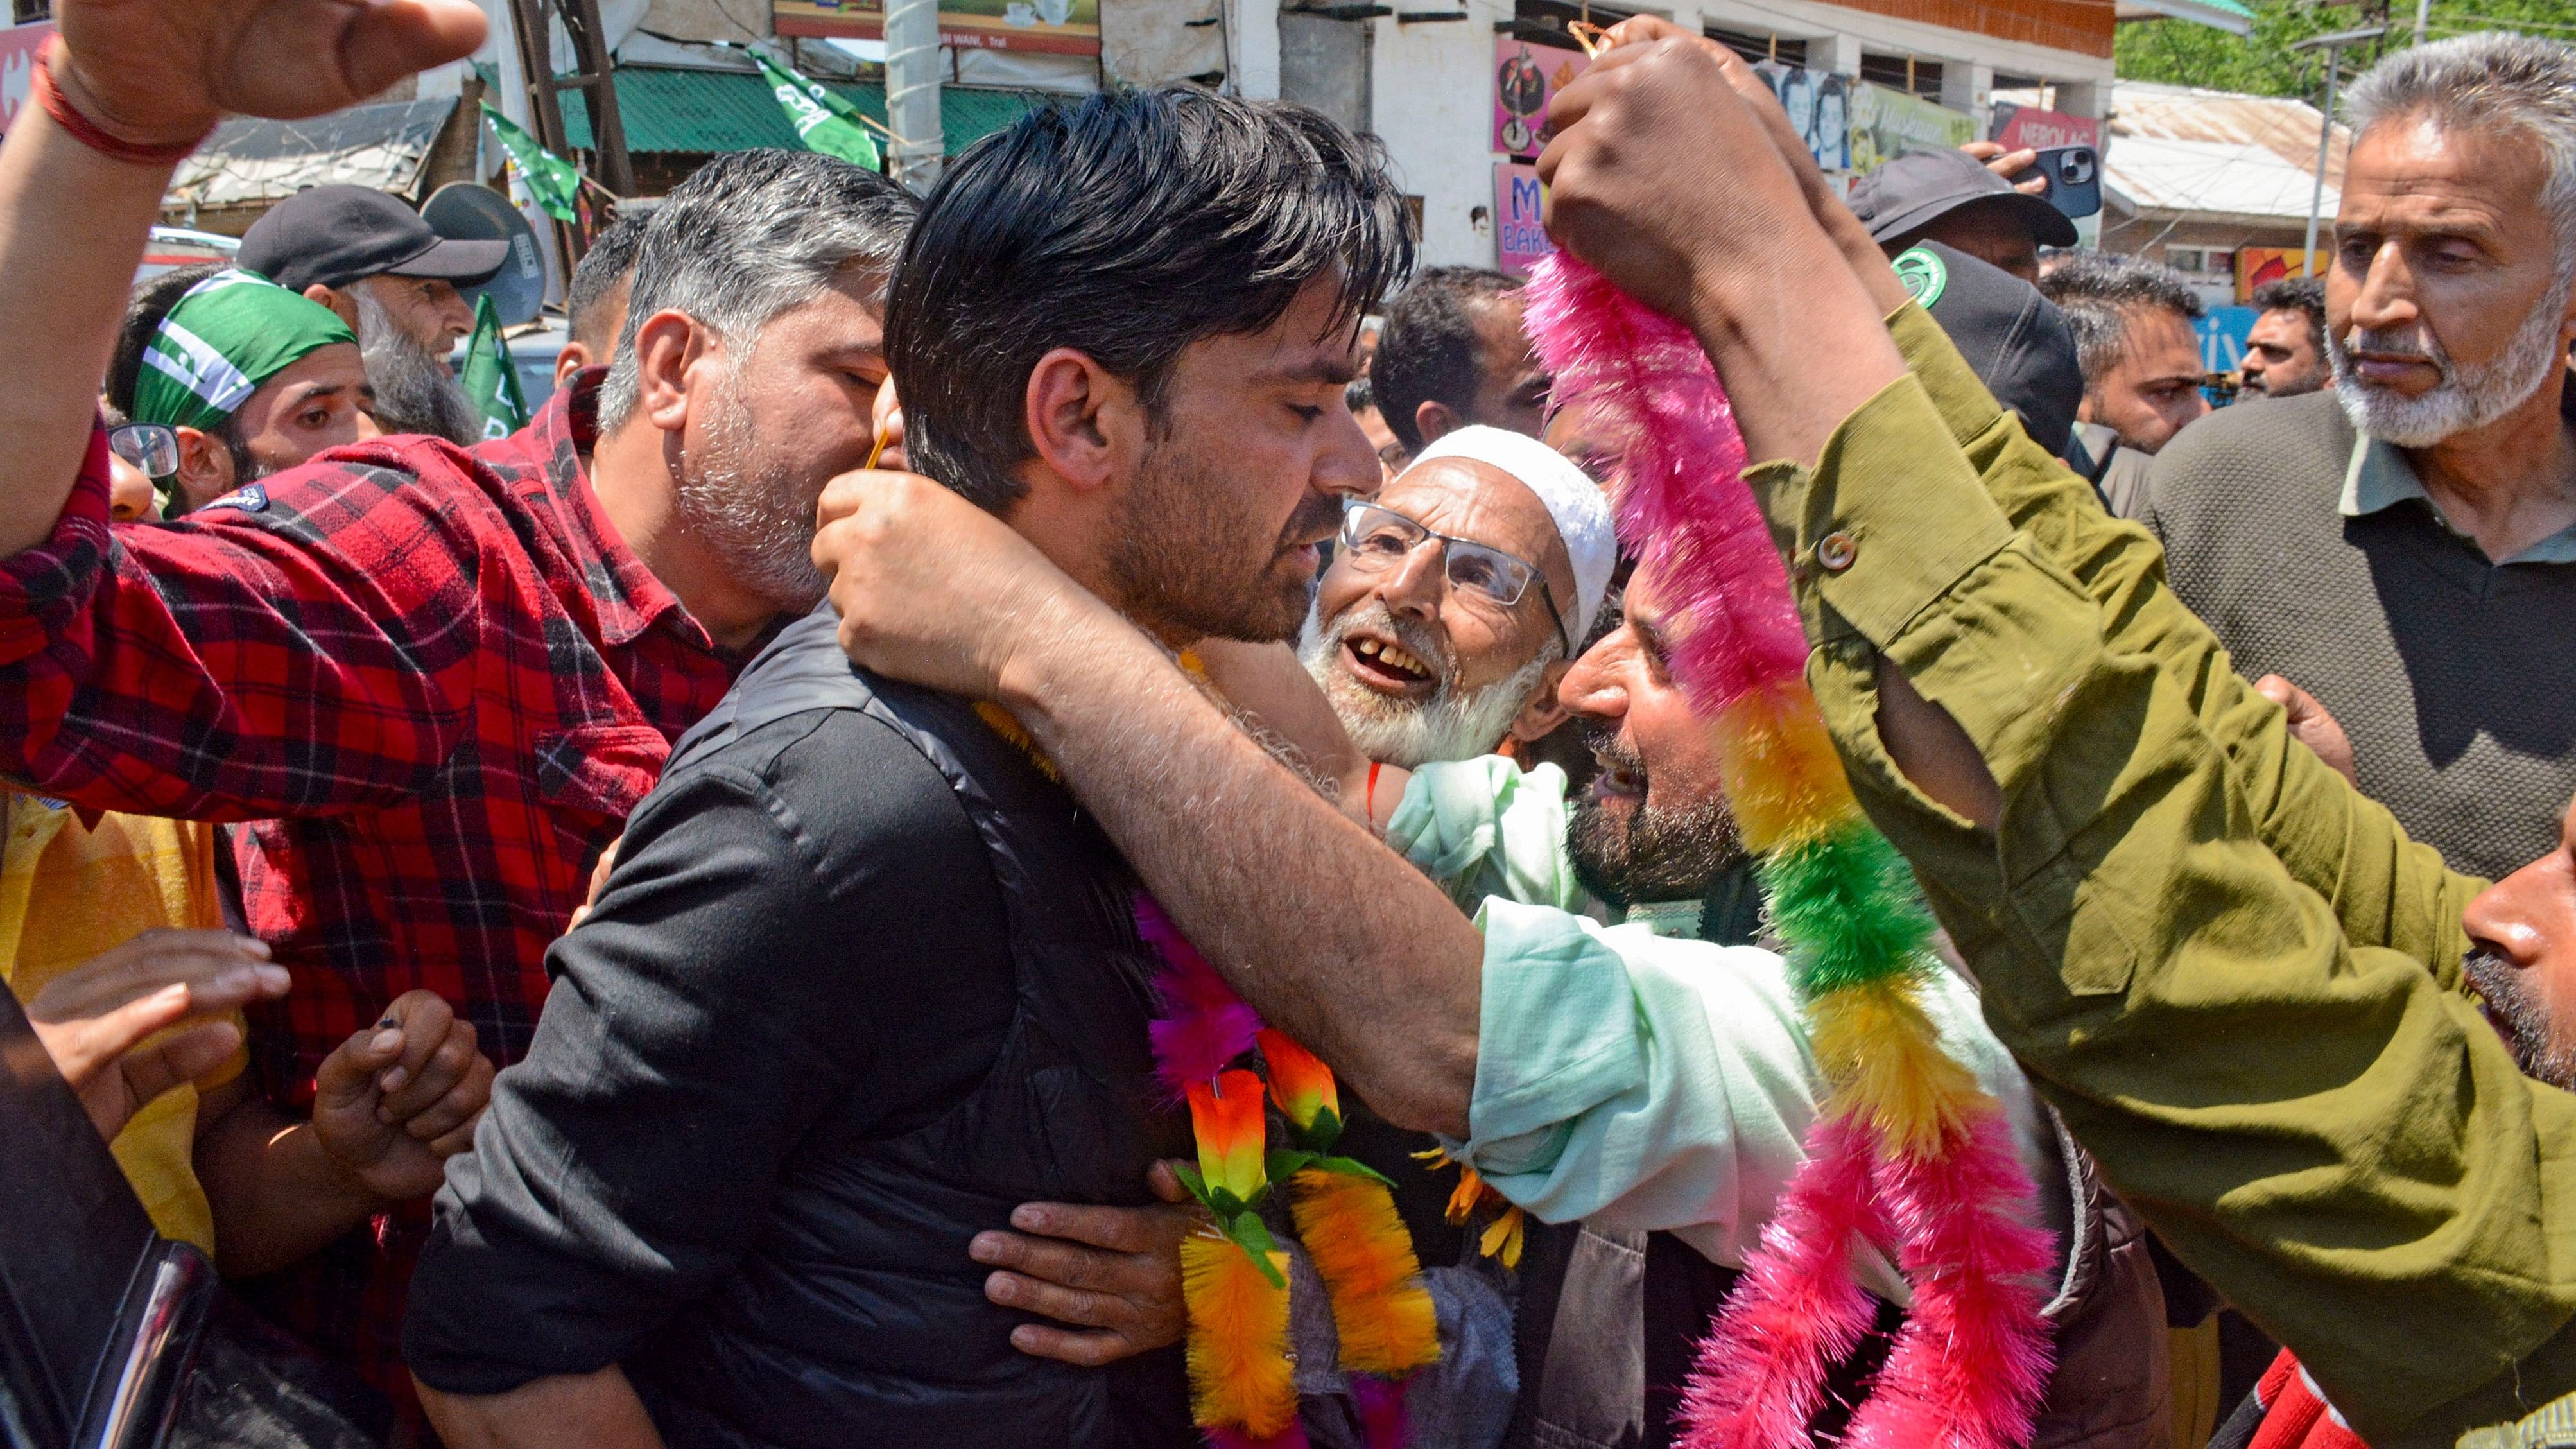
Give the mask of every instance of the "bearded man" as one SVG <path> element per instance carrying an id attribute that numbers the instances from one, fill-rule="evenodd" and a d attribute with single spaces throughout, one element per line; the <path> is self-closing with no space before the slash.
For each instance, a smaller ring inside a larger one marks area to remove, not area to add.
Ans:
<path id="1" fill-rule="evenodd" d="M 720 157 L 673 192 L 647 241 L 615 369 L 557 395 L 523 432 L 467 452 L 430 437 L 383 437 L 332 450 L 211 501 L 182 528 L 109 524 L 105 443 L 91 431 L 98 387 L 167 170 L 123 165 L 102 178 L 79 134 L 45 115 L 13 125 L 0 160 L 24 168 L 0 241 L 1 286 L 0 328 L 62 342 L 26 353 L 0 389 L 20 443 L 0 466 L 0 772 L 81 809 L 255 823 L 232 833 L 247 925 L 293 977 L 288 1001 L 252 1013 L 250 1055 L 274 1107 L 304 1117 L 321 1064 L 389 999 L 416 988 L 438 992 L 502 1067 L 526 1052 L 549 985 L 542 956 L 581 900 L 594 862 L 651 785 L 676 738 L 713 707 L 783 614 L 809 609 L 822 590 L 806 551 L 822 483 L 870 456 L 875 385 L 883 379 L 881 293 L 914 204 L 883 178 L 811 152 L 748 152 Z M 256 1288 L 264 1308 L 404 1401 L 411 1388 L 396 1349 L 403 1293 L 429 1218 L 424 1200 Z M 223 60 L 160 14 L 66 6 L 67 71 L 94 54 L 117 115 L 212 125 Z M 282 111 L 329 92 L 305 87 L 270 102 Z M 264 295 L 235 285 L 194 306 Z M 449 18 L 479 34 L 470 4 Z"/>
<path id="2" fill-rule="evenodd" d="M 1132 921 L 1137 878 L 1017 723 L 960 697 L 851 668 L 824 610 L 785 630 L 678 753 L 628 829 L 593 912 L 549 953 L 556 981 L 532 1052 L 497 1090 L 499 1122 L 448 1180 L 405 1341 L 449 1444 L 1195 1446 L 1179 1350 L 1062 1362 L 1016 1304 L 992 1302 L 968 1245 L 1028 1202 L 1147 1205 L 1150 1167 L 1187 1147 L 1186 1118 L 1157 1097 L 1148 1036 L 1154 967 Z M 1307 109 L 1180 89 L 1112 94 L 1031 114 L 957 163 L 922 216 L 896 270 L 885 335 L 902 392 L 905 453 L 964 514 L 1044 553 L 1095 603 L 1175 648 L 1209 635 L 1281 643 L 1297 630 L 1344 495 L 1374 492 L 1380 465 L 1346 406 L 1361 315 L 1412 260 L 1401 199 L 1378 149 Z M 722 486 L 731 527 L 758 534 L 791 521 Z M 633 309 L 643 315 L 667 206 L 652 220 Z"/>
<path id="3" fill-rule="evenodd" d="M 2552 847 L 2560 805 L 2576 790 L 2576 735 L 2564 706 L 2576 682 L 2576 424 L 2567 417 L 2566 358 L 2576 323 L 2576 71 L 2564 46 L 2532 39 L 2483 34 L 2410 50 L 2381 61 L 2349 93 L 2354 141 L 2324 298 L 2331 390 L 2218 414 L 2185 431 L 2155 460 L 2147 520 L 2163 538 L 2174 591 L 2210 625 L 2247 675 L 2278 674 L 2313 694 L 2349 733 L 2359 786 L 2459 869 L 2496 878 Z"/>
<path id="4" fill-rule="evenodd" d="M 1372 501 L 1353 501 L 1344 514 L 1340 548 L 1322 578 L 1298 653 L 1359 749 L 1372 761 L 1405 767 L 1526 748 L 1564 721 L 1555 690 L 1602 604 L 1616 563 L 1615 541 L 1602 491 L 1569 461 L 1527 436 L 1481 425 L 1457 429 L 1426 449 Z"/>

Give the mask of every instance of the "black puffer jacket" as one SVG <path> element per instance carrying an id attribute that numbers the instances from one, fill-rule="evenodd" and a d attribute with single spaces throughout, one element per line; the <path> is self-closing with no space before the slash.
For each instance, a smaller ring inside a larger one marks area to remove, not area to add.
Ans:
<path id="1" fill-rule="evenodd" d="M 1029 1200 L 1139 1204 L 1151 1162 L 1187 1151 L 1186 1121 L 1153 1105 L 1149 1038 L 1152 965 L 1132 926 L 1133 880 L 1113 848 L 1067 795 L 955 698 L 879 680 L 852 669 L 836 642 L 828 609 L 791 626 L 746 673 L 724 704 L 677 745 L 665 776 L 739 731 L 818 707 L 865 711 L 908 737 L 951 783 L 989 853 L 1006 911 L 1018 1009 L 985 1081 L 940 1120 L 891 1141 L 855 1143 L 822 1155 L 770 1207 L 791 1245 L 772 1261 L 830 1264 L 829 1285 L 782 1273 L 732 1286 L 722 1306 L 656 1342 L 643 1365 L 657 1418 L 674 1444 L 759 1445 L 765 1408 L 751 1387 L 788 1372 L 814 1390 L 807 1404 L 832 1402 L 841 1443 L 890 1449 L 1195 1446 L 1179 1350 L 1147 1355 L 1099 1372 L 1021 1355 L 1007 1338 L 1021 1316 L 983 1298 L 980 1275 L 960 1272 L 966 1239 Z M 830 1341 L 836 1332 L 847 1351 L 826 1364 L 767 1363 L 762 1343 Z"/>

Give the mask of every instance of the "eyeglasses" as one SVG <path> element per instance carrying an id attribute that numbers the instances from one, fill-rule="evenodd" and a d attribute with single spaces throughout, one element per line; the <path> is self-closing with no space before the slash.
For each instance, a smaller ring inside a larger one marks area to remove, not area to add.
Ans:
<path id="1" fill-rule="evenodd" d="M 1574 650 L 1561 612 L 1541 571 L 1532 563 L 1491 546 L 1435 532 L 1413 519 L 1379 505 L 1357 499 L 1345 499 L 1340 540 L 1351 569 L 1365 576 L 1384 573 L 1400 565 L 1429 541 L 1443 545 L 1445 576 L 1452 587 L 1476 593 L 1505 608 L 1516 605 L 1534 582 L 1570 658 Z"/>
<path id="2" fill-rule="evenodd" d="M 111 450 L 150 479 L 160 481 L 175 476 L 179 467 L 178 441 L 172 428 L 161 424 L 136 423 L 119 426 L 109 432 L 108 439 Z"/>

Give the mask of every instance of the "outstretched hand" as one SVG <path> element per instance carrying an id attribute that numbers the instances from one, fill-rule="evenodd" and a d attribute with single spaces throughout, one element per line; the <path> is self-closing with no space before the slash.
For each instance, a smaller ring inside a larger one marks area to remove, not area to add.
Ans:
<path id="1" fill-rule="evenodd" d="M 112 1139 L 137 1111 L 164 1092 L 215 1070 L 242 1044 L 238 1026 L 215 1018 L 256 1000 L 285 994 L 289 973 L 270 963 L 266 943 L 218 930 L 162 929 L 144 932 L 49 982 L 26 1006 L 35 1033 L 103 1136 Z M 145 1046 L 146 1039 L 171 1027 L 184 1028 Z"/>
<path id="2" fill-rule="evenodd" d="M 409 74 L 472 54 L 484 39 L 486 19 L 474 0 L 55 0 L 63 50 L 54 67 L 56 80 L 75 109 L 116 135 L 142 145 L 192 139 L 228 113 L 292 120 L 338 110 L 378 94 Z"/>

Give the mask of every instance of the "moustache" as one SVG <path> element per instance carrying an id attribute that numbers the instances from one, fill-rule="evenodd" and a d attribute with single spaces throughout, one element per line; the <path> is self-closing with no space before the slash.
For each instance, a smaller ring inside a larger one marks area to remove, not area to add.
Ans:
<path id="1" fill-rule="evenodd" d="M 2356 326 L 2347 333 L 2343 343 L 2345 352 L 2353 354 L 2366 353 L 2377 359 L 2416 361 L 2435 366 L 2447 376 L 2451 363 L 2439 340 L 2419 323 L 2400 328 L 2367 329 Z"/>
<path id="2" fill-rule="evenodd" d="M 1648 772 L 1641 755 L 1622 741 L 1615 727 L 1602 722 L 1578 716 L 1576 720 L 1579 735 L 1585 747 L 1606 766 L 1625 772 L 1642 784 L 1648 779 Z"/>
<path id="3" fill-rule="evenodd" d="M 1337 496 L 1310 495 L 1296 509 L 1282 532 L 1278 552 L 1285 553 L 1332 537 L 1339 531 L 1343 510 L 1341 499 Z"/>

